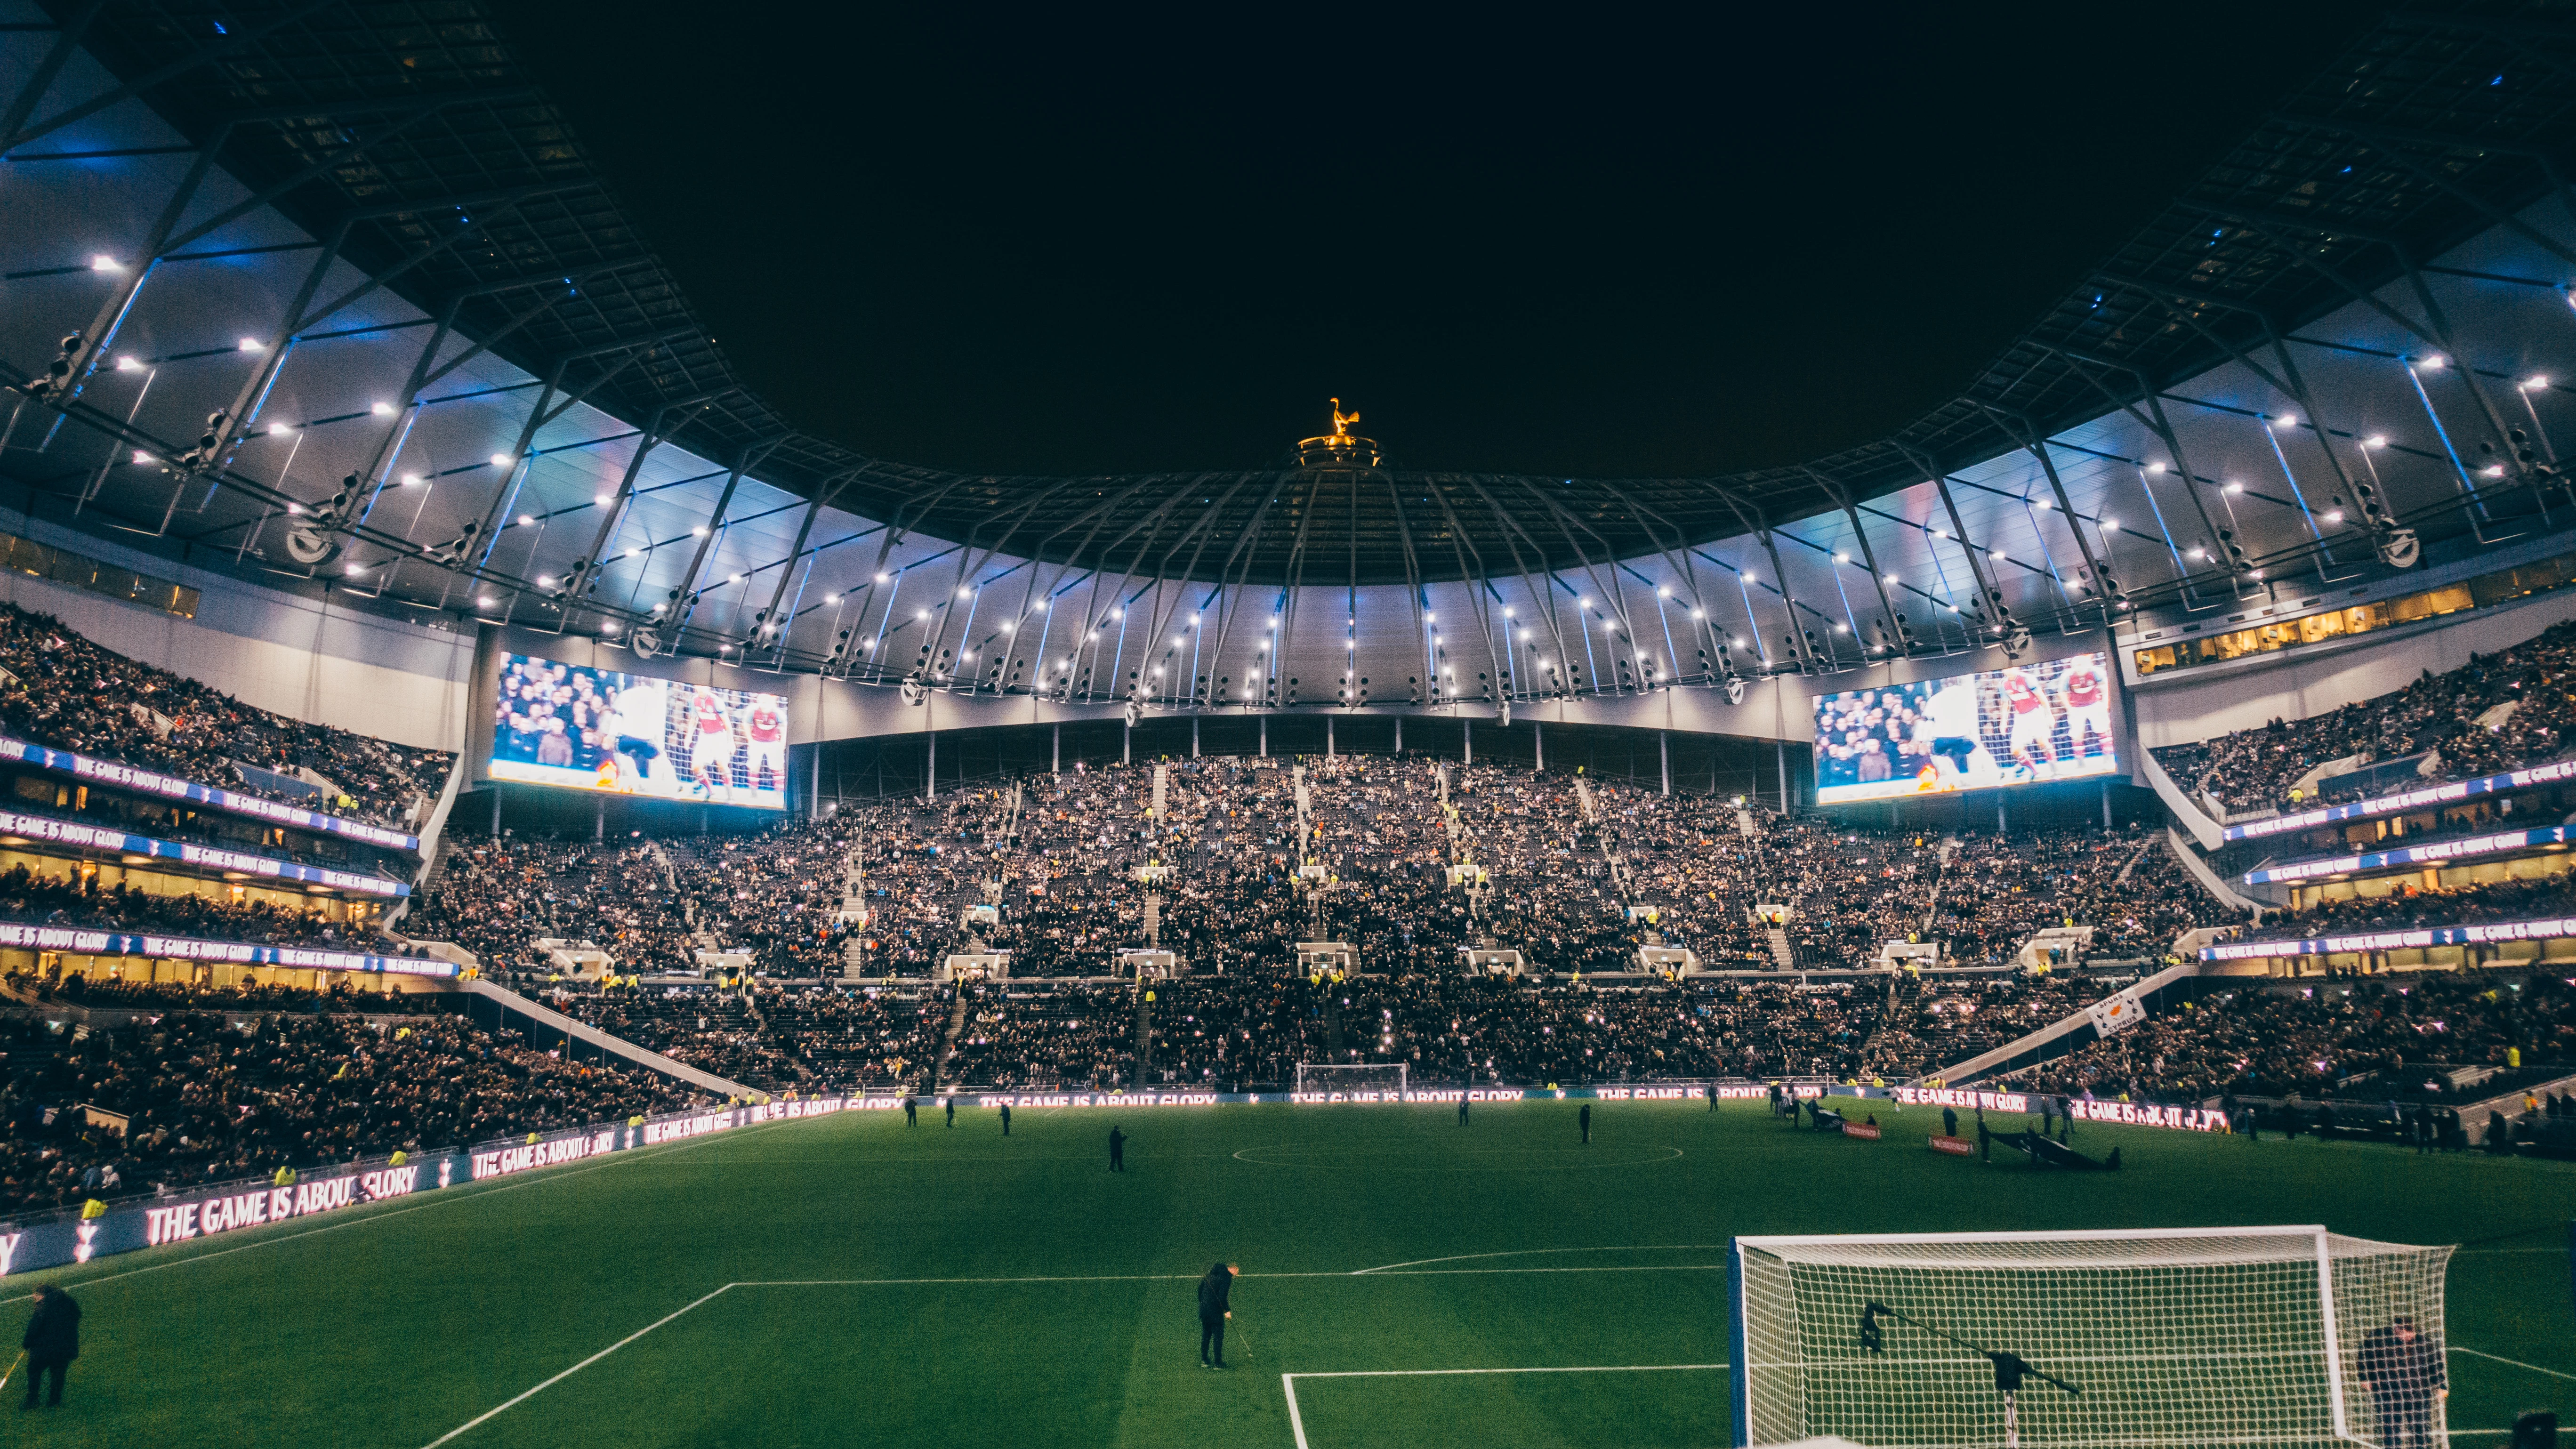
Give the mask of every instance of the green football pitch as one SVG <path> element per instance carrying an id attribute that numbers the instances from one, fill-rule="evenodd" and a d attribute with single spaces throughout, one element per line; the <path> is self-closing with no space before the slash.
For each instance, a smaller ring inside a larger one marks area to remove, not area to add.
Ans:
<path id="1" fill-rule="evenodd" d="M 2576 1341 L 2564 1223 L 2576 1206 L 2576 1167 L 2310 1142 L 2248 1142 L 2145 1129 L 2079 1127 L 2078 1148 L 2124 1147 L 2127 1171 L 2081 1175 L 1977 1163 L 1925 1150 L 1937 1114 L 1870 1104 L 1889 1132 L 1877 1143 L 1789 1130 L 1754 1104 L 1596 1104 L 1592 1144 L 1577 1143 L 1573 1101 L 1480 1106 L 1468 1129 L 1437 1106 L 1021 1110 L 1006 1141 L 992 1112 L 962 1109 L 954 1128 L 881 1111 L 776 1123 L 370 1208 L 100 1261 L 57 1276 L 84 1304 L 84 1349 L 65 1405 L 0 1427 L 14 1443 L 51 1445 L 618 1446 L 1152 1446 L 1574 1445 L 1643 1449 L 1728 1442 L 1726 1245 L 1733 1234 L 2317 1223 L 2364 1238 L 2463 1245 L 2450 1274 L 2451 1422 L 2464 1445 L 2496 1444 L 2517 1411 L 2576 1406 Z M 1198 1368 L 1194 1281 L 1217 1259 L 1241 1265 L 1228 1373 Z M 1133 1135 L 1125 1174 L 1108 1172 L 1104 1139 L 1114 1121 Z"/>

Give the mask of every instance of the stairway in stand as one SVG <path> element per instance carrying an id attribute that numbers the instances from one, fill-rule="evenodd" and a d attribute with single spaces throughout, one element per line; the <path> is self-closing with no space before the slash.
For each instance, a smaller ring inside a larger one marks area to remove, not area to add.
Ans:
<path id="1" fill-rule="evenodd" d="M 1766 932 L 1772 954 L 1779 967 L 1784 970 L 1795 969 L 1795 955 L 1785 930 L 1778 927 L 1771 927 Z"/>
<path id="2" fill-rule="evenodd" d="M 1142 1089 L 1149 1080 L 1152 1062 L 1152 1031 L 1150 989 L 1141 980 L 1135 989 L 1136 1012 L 1134 1080 L 1130 1084 L 1132 1088 Z"/>
<path id="3" fill-rule="evenodd" d="M 956 988 L 955 1002 L 941 1042 L 933 1084 L 934 1091 L 944 1090 L 947 1085 L 947 1072 L 970 1009 L 969 991 L 962 985 Z"/>

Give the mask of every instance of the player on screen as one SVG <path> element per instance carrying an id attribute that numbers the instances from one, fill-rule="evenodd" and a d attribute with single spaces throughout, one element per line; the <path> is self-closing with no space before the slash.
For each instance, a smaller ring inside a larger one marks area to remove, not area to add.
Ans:
<path id="1" fill-rule="evenodd" d="M 1995 768 L 1981 741 L 1977 725 L 1977 689 L 1971 680 L 1937 681 L 1925 702 L 1913 735 L 1922 749 L 1923 768 L 1933 771 L 1933 779 L 1923 787 L 1934 790 L 1962 789 L 1980 781 L 1980 777 Z"/>
<path id="2" fill-rule="evenodd" d="M 2100 667 L 2090 658 L 2078 657 L 2070 663 L 2062 679 L 2070 746 L 2075 755 L 2099 754 L 2107 757 L 2114 753 L 2110 721 L 2107 683 Z M 2088 747 L 2085 737 L 2090 730 L 2093 743 Z"/>
<path id="3" fill-rule="evenodd" d="M 659 681 L 628 677 L 612 691 L 601 733 L 611 742 L 613 759 L 632 771 L 631 779 L 621 774 L 619 788 L 633 794 L 638 784 L 650 787 L 653 761 L 662 757 L 666 730 L 665 690 Z"/>
<path id="4" fill-rule="evenodd" d="M 2030 779 L 2044 778 L 2055 773 L 2051 736 L 2056 718 L 2046 693 L 2027 670 L 2017 668 L 2006 672 L 2002 682 L 2005 704 L 2009 712 L 2009 756 L 2012 763 L 2024 767 Z"/>
<path id="5" fill-rule="evenodd" d="M 748 739 L 750 788 L 757 790 L 784 790 L 785 724 L 784 712 L 775 697 L 755 696 L 747 715 L 746 731 Z M 764 772 L 769 780 L 764 783 Z"/>
<path id="6" fill-rule="evenodd" d="M 700 798 L 729 802 L 731 793 L 731 757 L 733 746 L 733 725 L 713 690 L 702 688 L 695 691 L 689 703 L 687 724 L 690 754 L 690 772 Z"/>

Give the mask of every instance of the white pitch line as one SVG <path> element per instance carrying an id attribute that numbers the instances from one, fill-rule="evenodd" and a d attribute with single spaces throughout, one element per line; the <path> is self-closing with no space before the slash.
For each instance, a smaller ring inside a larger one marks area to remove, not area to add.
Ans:
<path id="1" fill-rule="evenodd" d="M 2458 1345 L 2453 1344 L 2448 1347 L 2450 1352 L 2463 1353 L 2558 1378 L 2576 1381 L 2576 1374 L 2548 1368 L 2492 1354 Z"/>
<path id="2" fill-rule="evenodd" d="M 1729 1370 L 1730 1364 L 1695 1365 L 1598 1366 L 1525 1368 L 1488 1368 L 1380 1371 L 1334 1371 L 1282 1374 L 1283 1385 L 1295 1443 L 1299 1449 L 1309 1449 L 1293 1384 L 1296 1379 L 1402 1376 L 1461 1376 L 1554 1373 L 1697 1371 Z"/>
<path id="3" fill-rule="evenodd" d="M 454 1439 L 560 1381 L 612 1354 L 619 1349 L 700 1306 L 736 1286 L 729 1283 L 564 1370 L 430 1442 L 424 1449 L 434 1449 Z"/>
<path id="4" fill-rule="evenodd" d="M 1420 1267 L 1432 1264 L 1511 1256 L 1523 1256 L 1562 1253 L 1609 1252 L 1690 1251 L 1723 1250 L 1728 1244 L 1690 1244 L 1686 1245 L 1640 1245 L 1512 1250 L 1440 1257 L 1355 1270 L 1351 1276 L 1390 1273 L 1399 1269 Z"/>
<path id="5" fill-rule="evenodd" d="M 87 1288 L 139 1275 L 187 1265 L 336 1230 L 377 1223 L 422 1210 L 472 1201 L 502 1192 L 564 1180 L 622 1163 L 669 1155 L 699 1144 L 720 1140 L 720 1134 L 709 1134 L 678 1142 L 620 1151 L 604 1160 L 562 1170 L 542 1169 L 529 1175 L 478 1190 L 472 1181 L 433 1191 L 428 1200 L 384 1212 L 352 1217 L 295 1232 L 266 1236 L 235 1246 L 191 1255 L 115 1273 L 63 1283 L 65 1287 Z M 746 1132 L 778 1126 L 797 1119 L 783 1119 L 730 1130 Z M 32 1293 L 0 1299 L 0 1306 L 32 1301 Z M 54 1270 L 29 1270 L 26 1276 Z"/>

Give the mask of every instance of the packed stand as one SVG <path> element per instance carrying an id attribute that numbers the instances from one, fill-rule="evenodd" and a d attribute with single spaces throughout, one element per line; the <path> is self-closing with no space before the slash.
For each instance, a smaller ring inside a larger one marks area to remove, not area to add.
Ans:
<path id="1" fill-rule="evenodd" d="M 2205 791 L 2232 813 L 2287 806 L 2292 784 L 2317 766 L 2356 755 L 2388 762 L 2439 750 L 2439 766 L 2422 778 L 2425 783 L 2477 777 L 2549 761 L 2566 753 L 2576 715 L 2576 623 L 2558 624 L 2530 641 L 2438 675 L 2428 670 L 2404 689 L 2293 723 L 2278 718 L 2261 727 L 2155 752 L 2160 762 L 2186 790 Z M 2358 786 L 2336 787 L 2331 777 L 2321 782 L 2319 798 L 2328 801 L 2361 798 Z M 2512 709 L 2482 727 L 2477 721 L 2508 704 Z"/>
<path id="2" fill-rule="evenodd" d="M 175 1011 L 81 1032 L 29 1015 L 0 1015 L 0 1123 L 0 1213 L 25 1214 L 128 1193 L 252 1179 L 392 1153 L 442 1149 L 683 1109 L 694 1096 L 661 1078 L 598 1063 L 571 1063 L 448 1015 L 394 1023 L 349 1016 L 271 1014 L 236 1028 L 221 1012 Z M 95 1125 L 81 1105 L 124 1118 L 123 1133 Z"/>
<path id="3" fill-rule="evenodd" d="M 416 827 L 442 789 L 454 757 L 446 752 L 408 747 L 255 709 L 198 682 L 106 650 L 48 616 L 0 604 L 0 731 L 40 744 L 177 775 L 189 780 L 400 828 Z M 333 783 L 336 794 L 302 793 L 254 784 L 232 767 L 236 763 L 288 777 L 306 769 Z"/>

